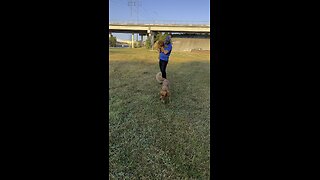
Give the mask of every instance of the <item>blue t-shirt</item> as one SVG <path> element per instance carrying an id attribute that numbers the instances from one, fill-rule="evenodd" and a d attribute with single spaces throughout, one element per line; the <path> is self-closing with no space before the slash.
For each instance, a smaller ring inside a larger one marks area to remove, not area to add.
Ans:
<path id="1" fill-rule="evenodd" d="M 164 49 L 170 52 L 167 53 L 169 54 L 165 54 L 162 52 L 160 52 L 160 58 L 159 56 L 160 60 L 167 61 L 169 60 L 169 57 L 171 53 L 172 48 L 172 44 L 169 44 L 165 46 Z"/>

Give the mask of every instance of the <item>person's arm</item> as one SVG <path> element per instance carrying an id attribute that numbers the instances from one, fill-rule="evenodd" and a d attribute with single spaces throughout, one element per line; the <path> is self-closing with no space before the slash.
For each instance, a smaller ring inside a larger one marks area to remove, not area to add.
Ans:
<path id="1" fill-rule="evenodd" d="M 168 54 L 169 50 L 165 50 L 164 47 L 161 47 L 161 52 L 165 53 L 163 54 Z"/>
<path id="2" fill-rule="evenodd" d="M 164 47 L 160 47 L 160 52 L 164 52 Z"/>

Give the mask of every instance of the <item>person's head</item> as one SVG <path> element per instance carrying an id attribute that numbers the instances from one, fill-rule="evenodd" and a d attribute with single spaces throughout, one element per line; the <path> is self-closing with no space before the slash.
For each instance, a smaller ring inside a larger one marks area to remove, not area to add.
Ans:
<path id="1" fill-rule="evenodd" d="M 167 35 L 169 36 L 166 36 L 164 43 L 166 44 L 170 44 L 171 42 L 171 35 Z"/>

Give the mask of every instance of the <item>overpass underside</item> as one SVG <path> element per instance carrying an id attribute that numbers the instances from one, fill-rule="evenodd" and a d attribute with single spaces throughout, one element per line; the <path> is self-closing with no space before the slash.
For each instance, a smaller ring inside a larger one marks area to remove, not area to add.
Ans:
<path id="1" fill-rule="evenodd" d="M 134 33 L 138 33 L 142 38 L 145 34 L 146 35 L 151 38 L 151 44 L 153 47 L 154 41 L 154 37 L 158 32 L 185 33 L 210 33 L 210 26 L 208 25 L 188 25 L 190 26 L 184 25 L 150 25 L 146 24 L 140 25 L 117 24 L 109 24 L 109 36 L 111 36 L 112 32 L 117 33 L 132 33 L 132 45 L 133 43 L 133 37 Z"/>

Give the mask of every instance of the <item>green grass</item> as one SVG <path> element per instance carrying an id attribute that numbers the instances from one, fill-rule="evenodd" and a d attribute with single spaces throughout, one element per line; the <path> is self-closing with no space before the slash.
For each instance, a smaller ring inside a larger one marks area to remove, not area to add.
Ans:
<path id="1" fill-rule="evenodd" d="M 109 173 L 110 179 L 209 179 L 210 170 L 210 56 L 208 53 L 172 52 L 169 63 L 167 67 L 167 77 L 170 82 L 171 100 L 168 104 L 163 104 L 159 99 L 159 93 L 161 85 L 156 82 L 155 75 L 159 71 L 158 56 L 157 52 L 144 49 L 109 49 L 110 54 L 109 61 Z"/>

